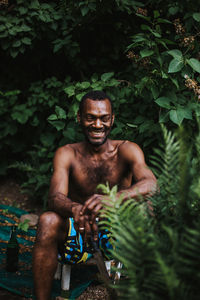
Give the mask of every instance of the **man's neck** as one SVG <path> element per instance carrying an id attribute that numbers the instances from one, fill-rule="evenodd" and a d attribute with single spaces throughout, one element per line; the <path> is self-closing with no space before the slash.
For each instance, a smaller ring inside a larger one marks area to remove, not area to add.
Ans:
<path id="1" fill-rule="evenodd" d="M 99 154 L 100 156 L 100 154 L 108 152 L 111 146 L 111 140 L 107 139 L 102 145 L 94 145 L 90 143 L 87 141 L 85 141 L 85 145 L 87 152 L 88 152 L 92 155 Z"/>

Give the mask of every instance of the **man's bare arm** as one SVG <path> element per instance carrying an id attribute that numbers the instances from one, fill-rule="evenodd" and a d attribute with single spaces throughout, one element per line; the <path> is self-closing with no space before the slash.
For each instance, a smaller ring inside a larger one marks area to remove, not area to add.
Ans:
<path id="1" fill-rule="evenodd" d="M 53 174 L 51 179 L 49 195 L 49 208 L 64 217 L 69 217 L 73 215 L 73 208 L 79 204 L 75 202 L 74 203 L 71 199 L 67 198 L 68 192 L 69 171 L 74 157 L 73 149 L 69 146 L 65 146 L 58 149 L 55 154 L 53 164 L 53 170 L 54 168 Z"/>
<path id="2" fill-rule="evenodd" d="M 135 180 L 135 184 L 130 187 L 130 188 L 119 191 L 117 195 L 119 196 L 123 193 L 123 199 L 124 201 L 128 199 L 133 198 L 137 199 L 139 195 L 143 196 L 145 198 L 150 195 L 154 194 L 157 188 L 157 183 L 156 178 L 152 172 L 148 167 L 145 162 L 145 160 L 143 152 L 138 145 L 135 144 L 130 142 L 128 142 L 122 146 L 125 148 L 121 150 L 122 154 L 125 158 L 131 167 L 132 172 L 134 180 Z"/>

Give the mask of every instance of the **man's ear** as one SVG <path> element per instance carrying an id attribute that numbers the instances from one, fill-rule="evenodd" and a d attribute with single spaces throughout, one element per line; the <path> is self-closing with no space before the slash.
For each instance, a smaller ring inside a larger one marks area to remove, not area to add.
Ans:
<path id="1" fill-rule="evenodd" d="M 113 125 L 115 117 L 115 114 L 113 112 L 112 117 L 112 124 L 110 125 Z"/>
<path id="2" fill-rule="evenodd" d="M 81 120 L 80 111 L 78 111 L 77 114 L 77 120 L 80 125 Z"/>

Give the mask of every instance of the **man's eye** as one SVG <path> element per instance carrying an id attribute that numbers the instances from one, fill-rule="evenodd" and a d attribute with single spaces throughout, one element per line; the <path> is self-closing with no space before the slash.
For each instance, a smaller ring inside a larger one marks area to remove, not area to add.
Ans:
<path id="1" fill-rule="evenodd" d="M 110 120 L 110 116 L 104 116 L 103 118 L 102 116 L 102 121 L 105 122 L 106 122 Z"/>
<path id="2" fill-rule="evenodd" d="M 87 116 L 87 120 L 90 121 L 92 121 L 94 118 L 91 116 Z"/>

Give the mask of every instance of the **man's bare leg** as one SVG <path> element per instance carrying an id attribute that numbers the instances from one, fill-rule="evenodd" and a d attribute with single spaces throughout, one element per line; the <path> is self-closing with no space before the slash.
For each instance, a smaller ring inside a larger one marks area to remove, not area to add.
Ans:
<path id="1" fill-rule="evenodd" d="M 37 235 L 33 253 L 33 264 L 34 284 L 36 299 L 39 300 L 51 300 L 51 292 L 53 279 L 57 266 L 58 248 L 58 244 L 64 242 L 67 235 L 67 220 L 65 220 L 54 212 L 44 212 L 41 216 L 39 221 Z"/>

